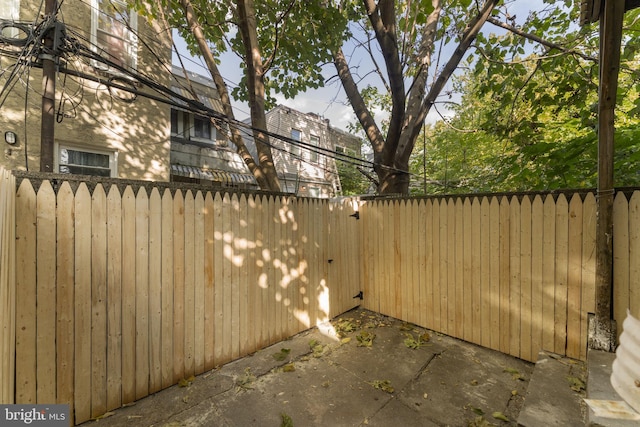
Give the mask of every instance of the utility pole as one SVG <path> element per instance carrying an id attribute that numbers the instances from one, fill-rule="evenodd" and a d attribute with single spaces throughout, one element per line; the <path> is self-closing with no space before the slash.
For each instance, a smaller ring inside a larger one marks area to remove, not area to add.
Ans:
<path id="1" fill-rule="evenodd" d="M 600 43 L 599 65 L 600 63 L 598 117 L 598 178 L 597 201 L 595 294 L 596 302 L 595 317 L 590 319 L 588 343 L 589 348 L 597 350 L 614 351 L 616 342 L 616 325 L 612 315 L 613 299 L 613 237 L 614 165 L 614 152 L 615 110 L 617 94 L 623 19 L 626 9 L 638 7 L 637 2 L 621 0 L 583 0 L 581 4 L 581 25 L 599 21 Z"/>
<path id="2" fill-rule="evenodd" d="M 57 13 L 57 0 L 46 0 L 45 7 L 45 18 L 48 22 L 47 25 L 48 29 L 44 39 L 44 48 L 40 56 L 42 63 L 42 88 L 43 92 L 42 101 L 41 136 L 40 163 L 40 172 L 53 172 L 55 118 L 56 64 L 57 61 L 55 52 L 57 48 L 54 41 L 56 37 L 57 31 L 55 16 Z"/>

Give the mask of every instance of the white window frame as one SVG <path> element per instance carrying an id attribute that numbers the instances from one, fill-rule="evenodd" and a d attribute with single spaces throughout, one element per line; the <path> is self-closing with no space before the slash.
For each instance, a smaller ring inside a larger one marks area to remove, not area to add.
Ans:
<path id="1" fill-rule="evenodd" d="M 12 21 L 19 21 L 20 13 L 20 0 L 2 0 L 0 3 L 0 19 Z M 5 30 L 4 37 L 19 37 L 19 30 L 15 28 L 11 30 Z"/>
<path id="2" fill-rule="evenodd" d="M 310 135 L 310 145 L 311 145 L 316 149 L 310 149 L 309 152 L 309 161 L 313 163 L 319 164 L 320 162 L 320 157 L 318 151 L 318 149 L 320 145 L 320 137 L 314 134 Z"/>
<path id="3" fill-rule="evenodd" d="M 290 146 L 289 151 L 292 156 L 299 157 L 301 156 L 301 150 L 300 145 L 295 144 L 291 143 Z M 295 140 L 296 141 L 301 142 L 302 138 L 302 131 L 298 129 L 292 127 L 291 132 L 291 139 Z M 298 133 L 298 137 L 297 139 L 294 135 L 294 131 Z"/>
<path id="4" fill-rule="evenodd" d="M 65 164 L 61 164 L 61 152 L 63 149 L 67 149 L 71 150 L 104 155 L 109 155 L 109 160 L 110 178 L 117 178 L 118 175 L 117 170 L 117 152 L 115 151 L 102 150 L 67 144 L 56 144 L 55 156 L 54 163 L 54 170 L 61 174 L 66 172 L 60 172 L 60 165 L 64 166 Z"/>
<path id="5" fill-rule="evenodd" d="M 190 126 L 190 139 L 196 141 L 210 143 L 215 143 L 216 139 L 216 131 L 215 127 L 211 122 L 211 118 L 206 116 L 202 116 L 198 115 L 198 118 L 206 119 L 202 121 L 208 122 L 209 130 L 209 138 L 200 137 L 195 135 L 195 126 L 196 114 L 189 114 Z"/>
<path id="6" fill-rule="evenodd" d="M 307 190 L 308 194 L 309 197 L 318 198 L 320 198 L 322 193 L 321 192 L 321 188 L 318 186 L 309 186 Z"/>
<path id="7" fill-rule="evenodd" d="M 188 117 L 186 122 L 184 117 L 190 115 L 183 110 L 178 108 L 171 108 L 171 114 L 173 115 L 174 111 L 177 115 L 177 130 L 175 133 L 173 127 L 171 129 L 171 135 L 174 136 L 185 139 L 189 139 L 188 126 Z M 173 118 L 170 119 L 173 120 Z"/>
<path id="8" fill-rule="evenodd" d="M 98 44 L 98 23 L 101 12 L 99 7 L 101 1 L 114 3 L 118 7 L 126 8 L 127 6 L 123 0 L 91 0 L 92 9 L 91 24 L 91 38 L 92 48 L 96 53 L 100 54 L 102 49 Z M 129 12 L 130 20 L 129 24 L 132 30 L 131 39 L 128 41 L 130 50 L 129 55 L 131 63 L 125 65 L 125 67 L 129 67 L 133 69 L 137 69 L 138 61 L 138 38 L 136 34 L 138 30 L 137 14 L 134 9 L 129 8 Z M 93 61 L 93 66 L 104 71 L 108 71 L 114 74 L 119 74 L 119 71 L 111 69 L 105 64 L 97 61 Z"/>

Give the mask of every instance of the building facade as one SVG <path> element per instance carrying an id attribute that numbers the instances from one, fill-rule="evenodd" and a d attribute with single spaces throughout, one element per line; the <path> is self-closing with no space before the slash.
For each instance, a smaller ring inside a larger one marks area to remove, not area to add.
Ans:
<path id="1" fill-rule="evenodd" d="M 266 113 L 267 123 L 267 129 L 270 133 L 282 136 L 282 140 L 271 135 L 270 140 L 274 161 L 283 191 L 305 197 L 329 198 L 341 195 L 341 187 L 335 157 L 336 150 L 352 150 L 355 155 L 360 155 L 360 140 L 353 135 L 330 126 L 330 121 L 314 113 L 304 113 L 283 105 L 279 105 Z M 257 155 L 254 141 L 248 134 L 244 140 L 253 157 Z"/>
<path id="2" fill-rule="evenodd" d="M 258 189 L 256 181 L 239 154 L 229 146 L 228 125 L 224 122 L 199 115 L 179 106 L 171 106 L 171 148 L 170 153 L 171 181 L 210 184 L 252 189 Z M 173 72 L 174 82 L 171 87 L 173 91 L 191 99 L 195 97 L 205 106 L 218 112 L 224 111 L 212 79 L 190 72 L 174 67 Z"/>
<path id="3" fill-rule="evenodd" d="M 7 169 L 40 170 L 41 129 L 43 81 L 42 64 L 43 55 L 57 62 L 55 101 L 54 150 L 53 172 L 97 175 L 117 178 L 168 181 L 170 177 L 170 110 L 162 101 L 144 95 L 158 95 L 154 89 L 140 83 L 134 76 L 143 75 L 159 85 L 169 86 L 172 74 L 162 64 L 171 64 L 171 31 L 149 23 L 140 17 L 121 0 L 65 0 L 55 17 L 58 23 L 52 52 L 39 51 L 38 28 L 32 25 L 43 21 L 40 0 L 1 0 L 0 11 L 3 28 L 0 44 L 0 85 L 3 89 L 0 108 L 0 134 L 4 136 L 3 149 L 0 153 L 0 164 Z M 35 29 L 36 41 L 28 39 L 22 29 Z"/>

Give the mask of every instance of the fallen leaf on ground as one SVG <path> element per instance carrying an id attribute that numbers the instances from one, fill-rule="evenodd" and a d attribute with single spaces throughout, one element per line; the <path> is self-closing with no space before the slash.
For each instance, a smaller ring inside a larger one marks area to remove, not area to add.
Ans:
<path id="1" fill-rule="evenodd" d="M 584 390 L 585 390 L 585 383 L 580 378 L 576 377 L 569 376 L 567 379 L 569 381 L 571 389 L 576 392 L 580 392 Z"/>
<path id="2" fill-rule="evenodd" d="M 356 337 L 358 341 L 358 346 L 361 347 L 372 347 L 373 342 L 374 338 L 375 340 L 376 334 L 364 331 L 361 331 Z"/>
<path id="3" fill-rule="evenodd" d="M 493 412 L 492 417 L 499 420 L 503 421 L 508 422 L 510 421 L 508 417 L 507 417 L 501 412 L 496 411 L 498 412 Z"/>
<path id="4" fill-rule="evenodd" d="M 394 388 L 391 385 L 390 381 L 388 380 L 376 380 L 368 383 L 374 387 L 375 388 L 391 394 L 394 392 Z"/>
<path id="5" fill-rule="evenodd" d="M 286 413 L 282 413 L 281 415 L 282 421 L 280 427 L 293 427 L 293 422 L 290 416 L 289 417 Z"/>
<path id="6" fill-rule="evenodd" d="M 237 380 L 236 383 L 237 386 L 242 389 L 249 389 L 253 388 L 251 384 L 256 380 L 256 378 L 251 372 L 250 368 L 246 368 L 244 372 L 244 375 Z"/>
<path id="7" fill-rule="evenodd" d="M 180 388 L 181 387 L 189 387 L 191 384 L 195 379 L 195 378 L 193 375 L 189 377 L 185 379 L 185 378 L 180 379 L 178 384 Z"/>
<path id="8" fill-rule="evenodd" d="M 283 371 L 284 372 L 291 372 L 295 371 L 295 366 L 293 363 L 289 363 L 289 364 L 284 365 L 282 369 Z"/>
<path id="9" fill-rule="evenodd" d="M 284 361 L 287 357 L 291 351 L 292 350 L 287 348 L 283 348 L 278 352 L 273 354 L 273 358 L 278 361 Z"/>

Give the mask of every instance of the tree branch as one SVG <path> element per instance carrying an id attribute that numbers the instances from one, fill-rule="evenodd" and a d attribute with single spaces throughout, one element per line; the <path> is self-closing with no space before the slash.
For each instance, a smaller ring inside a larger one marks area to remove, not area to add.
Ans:
<path id="1" fill-rule="evenodd" d="M 567 49 L 564 47 L 555 43 L 545 40 L 533 34 L 527 33 L 511 25 L 498 20 L 490 16 L 486 21 L 494 25 L 507 30 L 517 35 L 527 39 L 541 44 L 549 48 L 558 50 L 564 53 L 576 55 L 586 60 L 591 61 L 598 62 L 598 59 L 587 55 L 581 52 L 571 49 Z"/>

